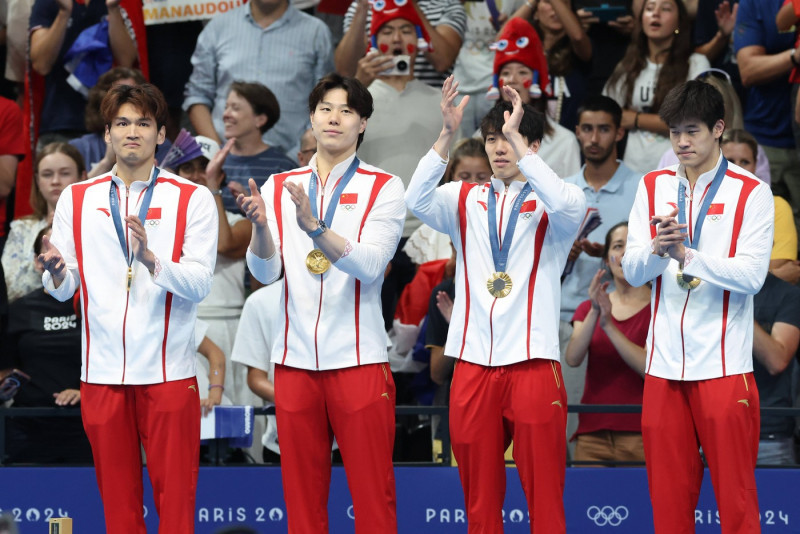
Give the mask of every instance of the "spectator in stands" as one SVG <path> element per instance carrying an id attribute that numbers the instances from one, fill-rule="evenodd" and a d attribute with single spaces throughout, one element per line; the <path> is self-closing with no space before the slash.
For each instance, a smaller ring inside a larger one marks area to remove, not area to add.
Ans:
<path id="1" fill-rule="evenodd" d="M 567 261 L 573 262 L 570 273 L 562 275 L 559 339 L 561 354 L 565 353 L 567 345 L 573 334 L 573 317 L 578 306 L 584 301 L 595 273 L 603 264 L 603 240 L 611 228 L 627 218 L 633 203 L 641 174 L 632 170 L 617 158 L 617 144 L 626 132 L 621 126 L 622 109 L 613 99 L 600 95 L 585 100 L 578 111 L 578 124 L 575 129 L 585 164 L 577 174 L 564 178 L 566 182 L 576 184 L 585 194 L 588 209 L 595 209 L 600 217 L 601 223 L 586 236 L 574 242 Z M 568 398 L 577 399 L 583 397 L 586 371 L 585 359 L 581 365 L 562 368 Z M 578 422 L 577 414 L 569 414 L 567 428 L 568 437 L 575 432 Z"/>
<path id="2" fill-rule="evenodd" d="M 357 79 L 374 78 L 368 87 L 374 101 L 374 111 L 370 119 L 370 132 L 359 148 L 359 154 L 367 161 L 401 178 L 405 187 L 409 183 L 416 161 L 429 147 L 428 140 L 436 135 L 440 127 L 440 120 L 429 110 L 439 104 L 439 91 L 416 77 L 417 49 L 431 46 L 425 36 L 419 37 L 416 29 L 421 21 L 412 1 L 392 9 L 394 0 L 388 0 L 389 4 L 378 10 L 379 4 L 372 3 L 370 34 L 371 50 L 359 63 L 359 72 L 371 69 L 377 57 L 390 58 L 389 64 L 390 74 L 380 70 L 367 76 L 356 75 Z M 391 269 L 382 286 L 382 308 L 386 329 L 390 328 L 397 300 L 405 287 L 414 276 L 414 266 L 402 249 L 407 239 L 422 223 L 411 213 L 407 213 L 401 241 L 391 263 Z M 408 54 L 409 60 L 405 69 L 392 69 L 391 57 Z"/>
<path id="3" fill-rule="evenodd" d="M 746 89 L 746 104 L 744 108 L 744 127 L 758 142 L 763 148 L 769 161 L 772 189 L 775 194 L 784 197 L 792 207 L 796 226 L 800 227 L 800 162 L 792 128 L 793 113 L 789 75 L 795 65 L 800 64 L 800 49 L 792 48 L 795 36 L 789 32 L 781 33 L 776 26 L 776 17 L 783 0 L 740 0 L 734 37 L 734 47 L 743 85 Z"/>
<path id="4" fill-rule="evenodd" d="M 76 148 L 64 141 L 47 145 L 38 153 L 34 162 L 34 178 L 31 191 L 31 203 L 33 214 L 13 221 L 2 256 L 2 262 L 5 273 L 10 303 L 36 289 L 41 287 L 41 273 L 36 272 L 30 258 L 31 251 L 37 234 L 44 228 L 51 224 L 57 203 L 62 191 L 71 184 L 87 179 L 83 159 Z"/>
<path id="5" fill-rule="evenodd" d="M 25 156 L 25 146 L 23 132 L 23 115 L 19 107 L 14 101 L 0 97 L 0 252 L 4 243 L 8 228 L 7 216 L 9 212 L 8 197 L 15 186 L 18 164 Z"/>
<path id="6" fill-rule="evenodd" d="M 176 174 L 208 189 L 214 197 L 219 225 L 217 236 L 217 257 L 214 269 L 214 279 L 209 293 L 198 305 L 198 317 L 208 326 L 204 334 L 224 353 L 225 370 L 224 391 L 233 404 L 251 404 L 253 400 L 246 387 L 246 371 L 242 366 L 234 364 L 230 360 L 239 319 L 245 300 L 245 254 L 253 225 L 236 209 L 235 213 L 224 208 L 222 199 L 226 174 L 223 170 L 235 147 L 235 141 L 232 137 L 221 150 L 214 140 L 198 135 L 195 139 L 201 149 L 201 155 L 191 160 L 180 159 L 175 162 Z M 251 125 L 255 132 L 252 136 L 259 144 L 262 138 L 258 133 L 258 128 Z"/>
<path id="7" fill-rule="evenodd" d="M 629 131 L 623 161 L 632 169 L 644 173 L 656 168 L 660 157 L 670 145 L 667 126 L 658 116 L 659 109 L 668 91 L 676 85 L 693 78 L 710 67 L 707 57 L 692 52 L 691 39 L 691 21 L 682 0 L 648 0 L 639 14 L 637 27 L 624 57 L 618 64 L 605 86 L 604 94 L 614 99 L 623 108 L 622 127 Z"/>
<path id="8" fill-rule="evenodd" d="M 539 37 L 532 26 L 521 18 L 514 17 L 505 25 L 495 44 L 494 77 L 494 84 L 489 93 L 489 98 L 496 98 L 496 90 L 503 86 L 509 86 L 516 90 L 524 104 L 529 104 L 538 111 L 547 114 L 547 97 L 552 95 L 552 86 L 549 76 L 546 59 Z M 546 115 L 544 135 L 537 155 L 560 177 L 572 175 L 580 170 L 580 150 L 574 134 Z M 507 98 L 501 90 L 499 96 L 503 99 Z"/>
<path id="9" fill-rule="evenodd" d="M 693 531 L 695 523 L 695 509 L 703 465 L 698 444 L 709 464 L 724 532 L 759 532 L 759 515 L 754 472 L 758 441 L 759 399 L 752 373 L 752 295 L 760 290 L 768 269 L 773 230 L 773 199 L 768 187 L 749 172 L 723 158 L 718 144 L 724 129 L 724 104 L 720 92 L 707 84 L 692 79 L 667 93 L 659 115 L 669 126 L 670 138 L 681 165 L 648 173 L 640 184 L 629 221 L 629 234 L 622 266 L 627 281 L 637 287 L 652 281 L 652 323 L 648 338 L 648 353 L 642 416 L 642 429 L 656 534 Z M 714 196 L 691 195 L 692 191 L 707 191 L 714 182 Z"/>
<path id="10" fill-rule="evenodd" d="M 744 96 L 739 69 L 736 63 L 733 47 L 733 33 L 735 28 L 739 6 L 738 0 L 705 0 L 694 2 L 698 5 L 693 27 L 693 37 L 695 52 L 705 55 L 713 67 L 721 70 L 729 75 L 731 83 L 740 99 Z M 726 122 L 727 127 L 731 125 Z"/>
<path id="11" fill-rule="evenodd" d="M 10 306 L 7 345 L 4 350 L 8 356 L 8 364 L 30 376 L 31 380 L 18 390 L 14 398 L 14 407 L 73 407 L 79 405 L 81 398 L 79 390 L 82 354 L 81 347 L 81 321 L 77 311 L 78 298 L 60 302 L 50 297 L 40 286 L 18 299 Z M 91 449 L 79 417 L 27 417 L 7 420 L 6 441 L 7 461 L 13 463 L 92 463 Z M 34 270 L 41 276 L 42 266 L 37 257 L 42 249 L 42 236 L 51 234 L 49 225 L 39 231 L 28 253 L 28 261 L 34 265 Z"/>
<path id="12" fill-rule="evenodd" d="M 533 20 L 533 25 L 541 39 L 548 63 L 548 72 L 552 85 L 552 97 L 548 103 L 548 115 L 555 121 L 571 131 L 577 125 L 577 109 L 586 97 L 587 83 L 591 69 L 592 51 L 592 43 L 571 6 L 569 0 L 538 0 L 524 3 L 514 15 Z"/>
<path id="13" fill-rule="evenodd" d="M 573 319 L 574 330 L 564 355 L 567 364 L 575 368 L 588 358 L 586 383 L 580 404 L 642 404 L 646 354 L 645 348 L 650 320 L 650 285 L 633 287 L 625 280 L 621 265 L 628 235 L 627 221 L 615 225 L 607 232 L 602 254 L 604 268 L 596 272 L 591 281 L 588 292 L 590 299 L 581 303 L 576 309 Z M 644 461 L 640 414 L 586 414 L 579 415 L 574 461 L 589 461 Z M 614 286 L 613 292 L 607 290 L 612 282 Z M 610 280 L 604 280 L 610 273 Z"/>
<path id="14" fill-rule="evenodd" d="M 763 287 L 754 297 L 753 362 L 754 374 L 762 407 L 793 407 L 796 388 L 796 377 L 797 363 L 795 357 L 800 339 L 800 289 L 768 273 Z M 795 464 L 794 435 L 796 425 L 794 417 L 761 416 L 758 463 L 765 464 Z"/>
<path id="15" fill-rule="evenodd" d="M 773 195 L 775 214 L 773 245 L 770 260 L 770 272 L 776 276 L 790 283 L 795 284 L 800 280 L 800 263 L 798 259 L 797 233 L 792 214 L 791 207 L 786 200 L 779 196 Z M 756 140 L 747 131 L 734 129 L 725 131 L 721 140 L 722 155 L 729 161 L 757 175 L 754 157 L 754 149 L 758 146 Z"/>
<path id="16" fill-rule="evenodd" d="M 123 15 L 119 0 L 95 0 L 82 2 L 71 0 L 35 0 L 30 17 L 30 59 L 32 68 L 39 74 L 45 77 L 45 92 L 39 128 L 40 146 L 56 141 L 66 141 L 85 132 L 83 112 L 86 104 L 86 97 L 68 83 L 69 72 L 65 69 L 64 57 L 82 31 L 108 17 L 108 42 L 114 62 L 119 66 L 132 67 L 138 56 L 134 41 L 126 26 L 127 15 Z"/>
<path id="17" fill-rule="evenodd" d="M 303 134 L 300 139 L 300 146 L 297 155 L 298 164 L 302 167 L 307 166 L 311 158 L 316 152 L 317 143 L 312 131 L 309 127 Z"/>
<path id="18" fill-rule="evenodd" d="M 402 5 L 410 5 L 418 15 L 421 22 L 420 35 L 428 35 L 429 45 L 427 51 L 421 47 L 417 50 L 416 75 L 419 80 L 435 87 L 440 87 L 452 68 L 461 48 L 466 25 L 466 18 L 463 4 L 458 0 L 420 0 L 407 3 L 401 1 Z M 383 60 L 380 56 L 372 56 L 370 63 L 359 68 L 359 62 L 365 55 L 368 50 L 369 36 L 374 33 L 371 29 L 372 12 L 369 0 L 353 0 L 344 17 L 344 34 L 335 51 L 336 71 L 344 75 L 357 76 L 366 86 L 371 83 Z M 401 6 L 394 0 L 386 0 L 386 12 Z"/>
<path id="19" fill-rule="evenodd" d="M 78 149 L 88 170 L 87 175 L 93 177 L 108 172 L 116 162 L 116 157 L 110 145 L 104 140 L 105 126 L 100 109 L 101 102 L 110 89 L 118 85 L 134 85 L 147 82 L 138 69 L 122 67 L 115 67 L 99 77 L 97 84 L 89 92 L 85 110 L 85 126 L 88 133 L 80 137 L 70 140 L 69 143 Z M 156 159 L 160 161 L 168 151 L 171 146 L 171 142 L 165 138 L 165 142 L 158 146 L 156 153 Z"/>
<path id="20" fill-rule="evenodd" d="M 212 18 L 200 35 L 192 58 L 193 72 L 186 87 L 184 107 L 197 134 L 216 140 L 220 145 L 226 137 L 223 116 L 231 83 L 235 80 L 248 80 L 261 83 L 273 91 L 283 112 L 282 119 L 263 138 L 264 142 L 288 153 L 296 151 L 300 135 L 308 128 L 308 116 L 305 111 L 305 99 L 318 79 L 333 69 L 330 31 L 323 22 L 292 7 L 287 0 L 255 0 Z"/>
<path id="21" fill-rule="evenodd" d="M 481 185 L 487 183 L 492 174 L 491 167 L 482 142 L 478 139 L 472 138 L 465 138 L 456 142 L 450 154 L 448 165 L 441 183 L 456 181 Z M 405 243 L 403 249 L 406 254 L 416 266 L 433 260 L 450 258 L 452 250 L 450 238 L 446 234 L 433 230 L 430 226 L 423 224 L 415 230 Z"/>
<path id="22" fill-rule="evenodd" d="M 494 52 L 490 46 L 502 24 L 520 8 L 526 5 L 524 0 L 510 0 L 501 2 L 494 2 L 493 5 L 496 10 L 490 9 L 490 2 L 463 2 L 467 20 L 463 42 L 453 69 L 454 78 L 459 80 L 459 91 L 462 96 L 471 96 L 466 108 L 461 133 L 461 137 L 471 137 L 480 126 L 480 122 L 494 103 L 483 97 L 487 89 L 492 83 Z"/>
<path id="23" fill-rule="evenodd" d="M 239 185 L 234 189 L 240 192 L 246 190 L 248 179 L 253 178 L 259 187 L 273 174 L 293 169 L 296 165 L 282 150 L 263 141 L 268 132 L 278 123 L 281 116 L 281 108 L 275 96 L 270 89 L 260 83 L 252 82 L 234 81 L 230 86 L 222 117 L 224 125 L 224 138 L 234 141 L 229 154 L 224 158 L 222 167 L 225 183 Z M 240 213 L 231 190 L 227 187 L 221 189 L 221 197 L 226 210 Z"/>

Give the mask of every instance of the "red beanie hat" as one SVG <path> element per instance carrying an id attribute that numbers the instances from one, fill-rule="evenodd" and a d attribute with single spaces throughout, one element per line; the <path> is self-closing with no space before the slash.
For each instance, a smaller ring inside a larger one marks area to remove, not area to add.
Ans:
<path id="1" fill-rule="evenodd" d="M 409 21 L 414 25 L 417 33 L 417 50 L 408 50 L 407 53 L 410 55 L 416 54 L 418 50 L 424 52 L 433 50 L 428 33 L 425 30 L 419 15 L 410 0 L 370 0 L 372 8 L 370 30 L 370 49 L 377 49 L 376 36 L 380 28 L 385 24 L 394 19 L 401 18 Z M 385 53 L 385 50 L 381 50 L 380 53 Z"/>
<path id="2" fill-rule="evenodd" d="M 495 51 L 493 74 L 493 84 L 487 94 L 487 99 L 494 100 L 499 98 L 499 88 L 501 84 L 499 78 L 499 73 L 505 64 L 513 61 L 521 63 L 533 71 L 533 78 L 528 88 L 531 98 L 539 98 L 544 93 L 550 95 L 549 79 L 546 59 L 540 39 L 534 28 L 522 18 L 514 17 L 505 25 L 497 41 L 489 47 Z"/>

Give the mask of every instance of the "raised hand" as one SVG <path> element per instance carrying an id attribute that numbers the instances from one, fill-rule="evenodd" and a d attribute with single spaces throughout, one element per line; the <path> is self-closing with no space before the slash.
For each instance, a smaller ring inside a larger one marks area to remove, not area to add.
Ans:
<path id="1" fill-rule="evenodd" d="M 55 287 L 57 287 L 63 282 L 66 271 L 66 264 L 59 250 L 51 244 L 48 236 L 44 235 L 42 239 L 42 252 L 38 257 L 39 262 L 42 264 L 43 268 L 51 274 Z"/>
<path id="2" fill-rule="evenodd" d="M 235 141 L 235 138 L 230 138 L 225 144 L 222 149 L 217 152 L 208 163 L 206 169 L 206 186 L 212 189 L 220 189 L 221 184 L 225 176 L 222 167 Z"/>
<path id="3" fill-rule="evenodd" d="M 442 87 L 442 96 L 440 104 L 443 120 L 443 130 L 451 134 L 457 132 L 463 118 L 463 112 L 469 100 L 469 95 L 463 97 L 459 104 L 455 106 L 455 98 L 459 95 L 458 88 L 459 82 L 455 81 L 454 76 L 450 75 L 445 81 Z"/>
<path id="4" fill-rule="evenodd" d="M 255 225 L 265 227 L 267 224 L 265 203 L 262 197 L 254 179 L 250 178 L 248 182 L 250 192 L 250 196 L 245 196 L 241 193 L 236 199 L 237 204 L 246 217 Z"/>
<path id="5" fill-rule="evenodd" d="M 380 73 L 392 68 L 393 64 L 392 56 L 380 54 L 378 51 L 371 51 L 358 61 L 355 77 L 366 86 L 372 83 Z"/>
<path id="6" fill-rule="evenodd" d="M 731 6 L 728 0 L 721 2 L 715 11 L 715 15 L 719 29 L 723 36 L 728 37 L 731 35 L 735 27 L 739 4 L 737 3 Z"/>
<path id="7" fill-rule="evenodd" d="M 290 193 L 290 197 L 296 208 L 296 219 L 299 227 L 305 232 L 310 232 L 314 230 L 318 227 L 317 222 L 311 213 L 310 202 L 308 197 L 302 185 L 284 181 L 284 188 Z"/>

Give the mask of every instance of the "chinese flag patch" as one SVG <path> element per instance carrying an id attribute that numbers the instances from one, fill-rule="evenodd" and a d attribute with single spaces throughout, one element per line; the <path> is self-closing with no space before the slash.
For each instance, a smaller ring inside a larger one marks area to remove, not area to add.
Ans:
<path id="1" fill-rule="evenodd" d="M 534 212 L 536 208 L 536 201 L 534 200 L 528 200 L 530 201 L 525 201 L 522 205 L 519 213 Z"/>
<path id="2" fill-rule="evenodd" d="M 157 208 L 149 208 L 146 216 L 147 220 L 160 220 L 161 218 L 161 208 L 159 207 Z"/>
<path id="3" fill-rule="evenodd" d="M 340 204 L 356 204 L 358 200 L 358 193 L 343 193 L 340 198 Z"/>
<path id="4" fill-rule="evenodd" d="M 724 210 L 724 205 L 725 204 L 721 203 L 716 204 L 712 203 L 709 207 L 707 214 L 708 215 L 722 215 Z"/>

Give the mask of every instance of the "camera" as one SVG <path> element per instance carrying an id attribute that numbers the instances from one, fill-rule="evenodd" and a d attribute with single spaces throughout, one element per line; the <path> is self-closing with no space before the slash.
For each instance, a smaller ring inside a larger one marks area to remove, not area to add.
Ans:
<path id="1" fill-rule="evenodd" d="M 380 73 L 381 75 L 394 76 L 406 76 L 411 74 L 411 70 L 410 55 L 396 55 L 392 57 L 393 67 L 386 70 Z"/>

